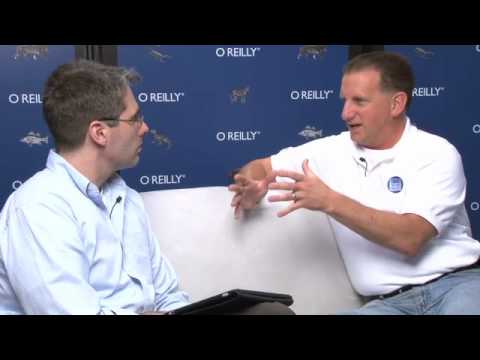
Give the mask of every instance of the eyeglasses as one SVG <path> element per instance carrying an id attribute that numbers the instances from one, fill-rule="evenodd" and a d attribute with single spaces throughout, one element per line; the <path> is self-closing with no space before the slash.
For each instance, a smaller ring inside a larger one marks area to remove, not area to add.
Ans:
<path id="1" fill-rule="evenodd" d="M 144 118 L 143 114 L 139 111 L 137 111 L 137 113 L 133 115 L 130 119 L 122 119 L 118 118 L 106 117 L 99 119 L 99 121 L 113 121 L 126 122 L 132 125 L 135 124 L 140 124 L 144 123 Z"/>

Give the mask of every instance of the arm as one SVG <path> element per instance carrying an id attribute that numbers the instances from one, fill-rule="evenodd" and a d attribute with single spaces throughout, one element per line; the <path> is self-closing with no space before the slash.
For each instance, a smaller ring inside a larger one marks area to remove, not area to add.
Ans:
<path id="1" fill-rule="evenodd" d="M 180 290 L 176 273 L 168 259 L 161 254 L 160 245 L 152 229 L 147 215 L 145 214 L 148 225 L 149 244 L 152 269 L 153 283 L 155 292 L 154 311 L 150 311 L 143 313 L 146 315 L 159 314 L 163 314 L 168 311 L 190 304 L 189 298 L 186 292 Z"/>
<path id="2" fill-rule="evenodd" d="M 230 185 L 228 189 L 235 193 L 231 203 L 231 205 L 234 209 L 235 218 L 239 218 L 242 212 L 246 210 L 254 209 L 268 191 L 268 184 L 274 181 L 275 177 L 272 172 L 272 167 L 270 158 L 264 158 L 255 160 L 242 167 L 238 173 L 234 177 L 235 183 Z"/>
<path id="3" fill-rule="evenodd" d="M 126 313 L 118 309 L 109 309 L 103 306 L 101 300 L 96 291 L 89 283 L 90 264 L 85 255 L 84 243 L 80 235 L 79 225 L 69 210 L 68 204 L 59 199 L 49 199 L 49 206 L 45 203 L 33 203 L 24 208 L 16 208 L 13 203 L 8 211 L 7 236 L 7 246 L 4 259 L 8 272 L 9 280 L 18 300 L 26 314 L 103 314 Z"/>
<path id="4" fill-rule="evenodd" d="M 300 208 L 322 211 L 331 216 L 344 225 L 371 241 L 408 255 L 413 256 L 417 254 L 428 241 L 437 235 L 437 231 L 433 225 L 422 217 L 414 214 L 396 214 L 391 212 L 378 210 L 365 206 L 350 198 L 332 190 L 310 170 L 307 159 L 302 163 L 303 174 L 290 171 L 279 170 L 274 172 L 276 176 L 288 177 L 296 181 L 292 183 L 271 183 L 269 189 L 290 190 L 286 194 L 271 196 L 269 201 L 290 201 L 296 199 L 286 209 L 279 212 L 279 216 L 284 216 L 293 211 Z M 295 191 L 295 197 L 291 193 Z"/>

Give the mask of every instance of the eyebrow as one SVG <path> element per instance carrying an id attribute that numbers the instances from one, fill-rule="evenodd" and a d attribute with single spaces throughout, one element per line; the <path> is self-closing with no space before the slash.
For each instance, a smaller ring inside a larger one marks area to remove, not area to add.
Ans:
<path id="1" fill-rule="evenodd" d="M 131 118 L 132 119 L 137 118 L 139 114 L 140 116 L 141 112 L 140 106 Z"/>
<path id="2" fill-rule="evenodd" d="M 360 96 L 357 96 L 353 97 L 353 100 L 356 101 L 365 101 L 369 100 L 365 97 Z"/>

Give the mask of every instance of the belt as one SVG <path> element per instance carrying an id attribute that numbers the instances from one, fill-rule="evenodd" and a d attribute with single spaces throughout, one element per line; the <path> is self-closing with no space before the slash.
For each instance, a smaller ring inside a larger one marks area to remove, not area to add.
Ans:
<path id="1" fill-rule="evenodd" d="M 444 274 L 425 283 L 420 284 L 406 285 L 392 292 L 385 294 L 377 296 L 369 297 L 369 301 L 375 300 L 380 299 L 378 300 L 383 300 L 400 294 L 410 290 L 415 287 L 426 285 L 434 282 L 448 275 L 459 272 L 480 267 L 480 257 L 476 262 L 470 265 L 463 267 L 458 268 L 450 272 Z"/>

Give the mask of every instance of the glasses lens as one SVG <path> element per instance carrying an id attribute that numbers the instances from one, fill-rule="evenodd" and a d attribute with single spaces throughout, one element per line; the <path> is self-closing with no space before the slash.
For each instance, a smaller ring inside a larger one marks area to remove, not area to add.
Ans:
<path id="1" fill-rule="evenodd" d="M 138 115 L 136 115 L 134 119 L 135 119 L 134 121 L 139 123 L 143 123 L 144 121 L 144 117 L 142 113 L 138 113 Z"/>

